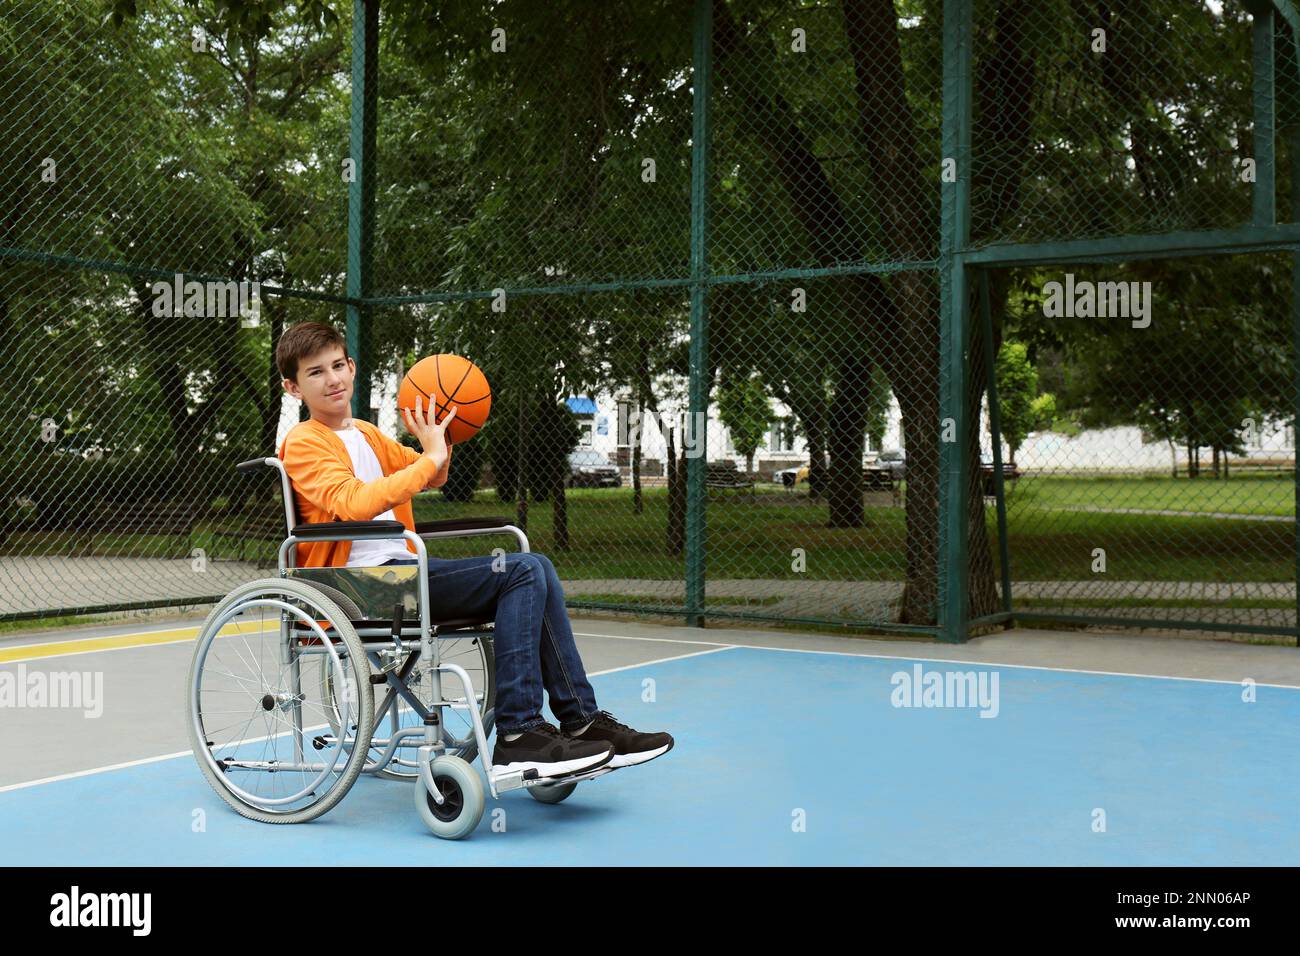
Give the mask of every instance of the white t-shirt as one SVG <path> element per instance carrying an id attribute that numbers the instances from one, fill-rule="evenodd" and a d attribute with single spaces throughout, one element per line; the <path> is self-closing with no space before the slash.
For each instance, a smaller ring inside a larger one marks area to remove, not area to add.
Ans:
<path id="1" fill-rule="evenodd" d="M 407 549 L 405 539 L 385 539 L 381 540 L 357 540 L 352 543 L 346 567 L 371 567 L 380 566 L 395 558 L 410 559 L 416 557 Z M 347 428 L 333 430 L 347 447 L 356 477 L 367 483 L 384 477 L 379 461 L 365 436 L 349 419 Z M 376 516 L 373 520 L 398 520 L 390 509 Z"/>

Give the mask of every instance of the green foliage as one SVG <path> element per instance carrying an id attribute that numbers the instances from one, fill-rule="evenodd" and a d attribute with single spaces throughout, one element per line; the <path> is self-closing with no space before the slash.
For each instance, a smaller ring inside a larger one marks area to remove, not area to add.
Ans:
<path id="1" fill-rule="evenodd" d="M 718 391 L 718 402 L 719 416 L 724 426 L 728 428 L 733 446 L 747 461 L 747 470 L 752 470 L 753 455 L 762 444 L 772 420 L 772 411 L 769 399 L 760 382 L 752 377 L 741 379 L 724 380 Z"/>
<path id="2" fill-rule="evenodd" d="M 478 489 L 482 473 L 485 443 L 480 435 L 455 445 L 446 482 L 439 490 L 447 500 L 454 502 L 466 502 L 473 499 L 474 492 Z"/>
<path id="3" fill-rule="evenodd" d="M 487 450 L 492 466 L 497 496 L 501 501 L 512 502 L 518 497 L 519 464 L 522 459 L 525 485 L 532 501 L 548 501 L 552 489 L 563 482 L 568 473 L 568 455 L 577 445 L 581 438 L 581 431 L 566 403 L 543 401 L 526 410 L 528 415 L 521 448 L 515 410 L 502 409 L 502 416 L 485 427 L 479 437 L 488 438 Z"/>
<path id="4" fill-rule="evenodd" d="M 1033 431 L 1049 427 L 1055 416 L 1055 398 L 1050 395 L 1038 396 L 1037 374 L 1027 357 L 1027 347 L 1021 342 L 1005 341 L 997 356 L 996 375 L 1002 437 L 1010 449 L 1010 460 L 1014 463 L 1016 453 L 1028 435 Z"/>

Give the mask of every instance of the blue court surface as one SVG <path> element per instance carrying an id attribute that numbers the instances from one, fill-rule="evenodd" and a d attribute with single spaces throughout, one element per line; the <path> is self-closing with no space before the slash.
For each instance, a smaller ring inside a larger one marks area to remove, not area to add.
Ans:
<path id="1" fill-rule="evenodd" d="M 272 826 L 236 815 L 210 790 L 190 755 L 0 792 L 0 862 L 31 865 L 658 864 L 899 865 L 958 864 L 1137 865 L 1295 864 L 1300 858 L 1300 824 L 1294 809 L 1300 754 L 1300 688 L 1259 686 L 1255 702 L 1244 702 L 1241 683 L 1095 674 L 1023 667 L 732 646 L 593 677 L 600 704 L 634 726 L 672 731 L 677 747 L 663 758 L 582 784 L 562 805 L 542 806 L 521 790 L 490 799 L 477 832 L 459 843 L 439 840 L 426 831 L 413 807 L 411 785 L 363 776 L 339 805 L 311 824 Z M 980 706 L 895 706 L 925 699 L 898 682 L 917 677 L 916 666 L 928 673 L 982 673 L 989 693 L 997 676 L 996 716 L 980 717 Z M 653 677 L 656 702 L 642 703 L 643 680 Z M 191 826 L 200 808 L 206 815 L 206 830 Z"/>

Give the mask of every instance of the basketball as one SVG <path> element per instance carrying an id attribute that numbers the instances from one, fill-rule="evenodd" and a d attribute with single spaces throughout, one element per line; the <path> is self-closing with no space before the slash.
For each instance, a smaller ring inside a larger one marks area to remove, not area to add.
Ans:
<path id="1" fill-rule="evenodd" d="M 425 408 L 435 409 L 430 421 L 441 422 L 453 404 L 457 411 L 446 432 L 449 441 L 458 445 L 476 435 L 488 418 L 491 404 L 491 389 L 484 373 L 471 361 L 455 354 L 438 354 L 421 359 L 406 373 L 398 392 L 399 418 L 403 409 L 414 410 L 417 396 Z"/>

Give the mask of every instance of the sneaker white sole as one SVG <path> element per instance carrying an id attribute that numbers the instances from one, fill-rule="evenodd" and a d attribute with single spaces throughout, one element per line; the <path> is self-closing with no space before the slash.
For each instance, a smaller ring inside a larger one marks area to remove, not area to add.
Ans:
<path id="1" fill-rule="evenodd" d="M 493 764 L 492 769 L 494 775 L 501 775 L 533 769 L 538 771 L 539 776 L 548 777 L 568 775 L 605 764 L 609 754 L 599 754 L 593 756 L 566 761 L 550 762 L 528 761 L 517 761 L 503 765 Z"/>
<path id="2" fill-rule="evenodd" d="M 663 754 L 671 748 L 671 744 L 653 750 L 633 754 L 615 755 L 608 765 L 612 768 L 617 768 L 635 765 L 646 762 Z"/>

